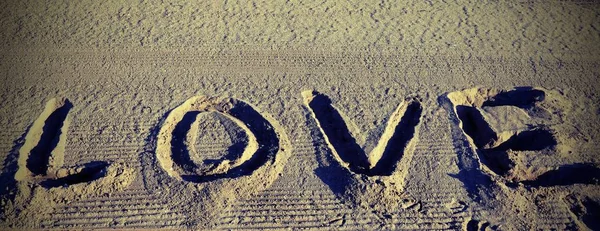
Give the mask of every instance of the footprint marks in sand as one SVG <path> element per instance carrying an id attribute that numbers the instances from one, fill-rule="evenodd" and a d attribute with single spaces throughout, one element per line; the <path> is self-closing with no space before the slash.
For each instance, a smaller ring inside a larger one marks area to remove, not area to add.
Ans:
<path id="1" fill-rule="evenodd" d="M 401 207 L 408 208 L 414 207 L 415 201 L 403 193 L 404 178 L 407 173 L 417 135 L 418 127 L 423 109 L 419 100 L 415 98 L 410 98 L 400 103 L 388 119 L 387 125 L 379 136 L 379 140 L 372 150 L 368 153 L 358 143 L 349 129 L 343 115 L 332 104 L 331 100 L 326 95 L 313 91 L 306 91 L 302 93 L 306 107 L 310 116 L 309 126 L 316 127 L 320 132 L 317 136 L 322 137 L 328 147 L 330 155 L 328 163 L 323 163 L 320 169 L 316 170 L 317 174 L 342 200 L 347 201 L 353 206 L 367 207 L 376 211 L 386 213 L 396 210 Z"/>
<path id="2" fill-rule="evenodd" d="M 475 219 L 468 219 L 463 225 L 463 229 L 461 230 L 468 231 L 484 231 L 499 230 L 499 227 L 492 225 L 489 222 L 477 220 Z"/>
<path id="3" fill-rule="evenodd" d="M 577 224 L 581 229 L 596 230 L 600 230 L 600 203 L 598 203 L 598 200 L 594 200 L 586 196 L 581 195 L 577 194 L 570 194 L 563 198 L 563 202 L 568 206 L 570 212 Z"/>

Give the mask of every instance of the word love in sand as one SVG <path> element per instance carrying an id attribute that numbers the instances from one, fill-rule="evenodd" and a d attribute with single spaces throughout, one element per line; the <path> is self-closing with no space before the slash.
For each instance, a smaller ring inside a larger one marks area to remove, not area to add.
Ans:
<path id="1" fill-rule="evenodd" d="M 218 179 L 239 177 L 253 174 L 258 171 L 270 171 L 285 163 L 290 149 L 289 141 L 275 120 L 248 103 L 237 99 L 197 96 L 190 99 L 172 110 L 161 121 L 159 130 L 153 136 L 153 160 L 170 178 L 193 183 L 210 182 Z M 386 127 L 379 135 L 379 140 L 372 145 L 368 153 L 360 146 L 343 117 L 326 95 L 312 91 L 302 92 L 306 109 L 321 133 L 335 160 L 352 174 L 358 174 L 370 177 L 377 176 L 406 175 L 406 169 L 398 167 L 407 152 L 412 152 L 413 140 L 417 133 L 423 109 L 418 98 L 409 98 L 401 102 L 394 112 L 389 116 Z M 43 113 L 33 124 L 27 134 L 25 144 L 19 152 L 19 169 L 16 177 L 18 181 L 32 179 L 47 187 L 56 187 L 92 181 L 102 178 L 111 163 L 95 162 L 79 167 L 63 168 L 62 165 L 69 122 L 68 112 L 72 105 L 67 99 L 51 99 Z M 211 113 L 217 117 L 232 131 L 237 131 L 240 135 L 238 148 L 228 150 L 228 154 L 221 159 L 205 161 L 194 147 L 200 127 L 199 122 L 203 116 Z M 462 100 L 493 102 L 507 105 L 511 104 L 511 95 L 522 97 L 521 101 L 513 101 L 521 107 L 543 100 L 544 91 L 529 89 L 525 90 L 499 91 L 496 95 L 480 96 Z M 459 109 L 457 117 L 468 126 L 465 134 L 473 136 L 477 121 L 470 121 Z M 477 147 L 483 145 L 480 137 L 473 137 Z M 460 99 L 451 99 L 451 104 Z"/>

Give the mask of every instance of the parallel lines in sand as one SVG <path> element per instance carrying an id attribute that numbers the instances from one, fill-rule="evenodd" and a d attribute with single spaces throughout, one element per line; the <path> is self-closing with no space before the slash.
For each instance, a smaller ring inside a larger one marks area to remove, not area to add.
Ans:
<path id="1" fill-rule="evenodd" d="M 121 133 L 117 135 L 105 135 L 107 136 L 99 135 L 86 135 L 68 134 L 67 143 L 77 143 L 77 146 L 71 148 L 81 147 L 100 146 L 98 147 L 115 146 L 134 146 L 145 143 L 145 137 L 141 136 L 136 133 L 135 136 L 127 133 Z"/>
<path id="2" fill-rule="evenodd" d="M 117 133 L 105 133 L 101 134 L 85 133 L 69 133 L 67 139 L 68 142 L 72 142 L 76 141 L 80 143 L 85 145 L 96 144 L 103 144 L 112 143 L 119 144 L 123 145 L 129 143 L 143 143 L 147 137 L 147 134 L 143 134 L 142 131 L 120 131 Z"/>
<path id="3" fill-rule="evenodd" d="M 141 208 L 129 210 L 123 209 L 124 210 L 108 211 L 99 211 L 93 210 L 73 212 L 58 212 L 53 215 L 59 216 L 61 220 L 67 220 L 71 219 L 72 220 L 76 219 L 89 218 L 104 218 L 117 217 L 122 218 L 134 216 L 145 216 L 143 215 L 149 216 L 153 215 L 162 214 L 176 213 L 176 211 L 172 211 L 168 209 L 163 207 L 164 208 L 153 209 L 145 208 Z"/>
<path id="4" fill-rule="evenodd" d="M 393 229 L 394 230 L 460 230 L 462 227 L 462 221 L 458 221 L 436 222 L 426 222 L 416 221 L 418 222 L 397 223 Z"/>
<path id="5" fill-rule="evenodd" d="M 139 157 L 138 155 L 126 154 L 128 155 L 122 154 L 113 154 L 105 155 L 101 154 L 93 155 L 86 154 L 84 155 L 79 155 L 77 160 L 73 161 L 80 162 L 86 161 L 101 160 L 110 160 L 116 162 L 126 163 L 130 163 L 139 162 Z M 133 164 L 136 165 L 140 165 L 138 164 Z"/>
<path id="6" fill-rule="evenodd" d="M 127 159 L 129 158 L 133 159 L 134 157 L 138 158 L 140 150 L 143 144 L 132 144 L 130 145 L 114 145 L 102 147 L 96 147 L 89 145 L 81 145 L 74 147 L 70 147 L 68 144 L 65 151 L 67 159 L 75 158 L 80 159 L 99 158 L 103 160 L 106 159 L 119 159 L 123 158 Z"/>
<path id="7" fill-rule="evenodd" d="M 95 197 L 89 198 L 79 201 L 73 202 L 68 206 L 70 207 L 74 207 L 77 203 L 81 202 L 81 203 L 93 201 L 104 200 L 121 200 L 142 199 L 154 200 L 154 195 L 144 189 L 135 188 L 137 189 L 135 189 L 127 189 L 123 191 L 119 192 L 112 193 L 107 197 L 106 195 L 101 197 Z"/>
<path id="8" fill-rule="evenodd" d="M 440 153 L 418 153 L 420 154 L 415 154 L 415 159 L 422 157 L 434 157 L 451 158 L 455 158 L 457 155 L 454 153 L 438 154 Z"/>
<path id="9" fill-rule="evenodd" d="M 73 162 L 80 162 L 84 160 L 111 160 L 117 162 L 127 162 L 132 161 L 139 162 L 139 156 L 138 154 L 128 153 L 111 153 L 105 154 L 101 152 L 92 152 L 90 153 L 95 153 L 97 154 L 92 154 L 88 153 L 76 155 L 68 156 L 66 157 L 66 161 Z"/>
<path id="10" fill-rule="evenodd" d="M 148 131 L 143 129 L 149 129 L 155 125 L 140 126 L 138 125 L 129 125 L 131 126 L 122 127 L 111 129 L 106 128 L 102 126 L 101 127 L 85 126 L 73 127 L 69 127 L 68 134 L 73 135 L 93 136 L 98 137 L 117 137 L 123 134 L 137 134 L 142 132 L 146 132 Z"/>
<path id="11" fill-rule="evenodd" d="M 156 199 L 154 195 L 146 191 L 139 189 L 136 189 L 132 190 L 126 190 L 119 193 L 111 193 L 107 199 L 106 196 L 100 197 L 103 199 L 114 200 L 112 201 L 118 200 L 122 200 L 143 199 L 149 199 L 151 200 Z M 89 199 L 85 199 L 80 201 L 74 202 L 69 206 L 71 206 L 75 205 L 80 202 L 97 201 L 94 197 Z"/>
<path id="12" fill-rule="evenodd" d="M 427 150 L 446 151 L 454 151 L 454 146 L 450 143 L 444 141 L 440 141 L 438 142 L 428 142 L 426 143 L 422 142 L 418 143 L 415 147 L 415 150 Z"/>
<path id="13" fill-rule="evenodd" d="M 317 191 L 309 192 L 301 192 L 285 185 L 279 185 L 276 183 L 271 188 L 264 191 L 253 197 L 236 204 L 227 212 L 221 218 L 221 228 L 236 229 L 241 227 L 266 228 L 304 228 L 312 226 L 320 228 L 323 224 L 323 217 L 327 217 L 332 212 L 343 212 L 344 209 L 348 213 L 353 213 L 321 184 L 314 184 L 302 185 L 303 188 L 312 189 L 317 189 Z"/>
<path id="14" fill-rule="evenodd" d="M 135 151 L 143 147 L 144 143 L 142 141 L 124 142 L 117 142 L 107 143 L 103 141 L 97 140 L 84 140 L 82 144 L 78 142 L 74 145 L 69 146 L 70 143 L 74 143 L 75 141 L 67 142 L 66 150 L 80 151 L 84 151 L 92 149 L 101 150 L 105 150 L 109 151 L 114 150 L 131 150 Z"/>
<path id="15" fill-rule="evenodd" d="M 242 208 L 244 209 L 236 209 L 235 211 L 231 211 L 227 217 L 245 216 L 252 213 L 257 216 L 264 215 L 278 215 L 276 214 L 285 215 L 295 215 L 299 214 L 303 215 L 308 214 L 308 212 L 324 211 L 322 212 L 330 211 L 334 211 L 338 212 L 348 210 L 346 209 L 340 208 L 339 204 L 326 204 L 324 205 L 320 205 L 315 208 L 299 208 L 280 208 L 276 207 L 270 208 L 265 208 L 265 206 L 258 207 L 254 209 Z"/>
<path id="16" fill-rule="evenodd" d="M 288 222 L 271 221 L 251 223 L 237 224 L 230 224 L 223 225 L 218 229 L 237 230 L 269 230 L 267 229 L 279 230 L 286 229 L 284 230 L 293 229 L 330 229 L 334 227 L 329 227 L 327 221 L 316 219 L 311 219 L 313 220 L 308 220 Z M 378 225 L 366 219 L 365 221 L 356 224 L 352 226 L 347 226 L 352 230 L 357 230 L 357 227 L 368 225 Z M 336 230 L 343 230 L 342 227 L 335 227 L 335 231 Z"/>
<path id="17" fill-rule="evenodd" d="M 118 150 L 128 150 L 135 151 L 141 148 L 144 144 L 142 143 L 137 143 L 131 142 L 119 144 L 113 144 L 109 145 L 102 143 L 99 142 L 97 143 L 102 145 L 92 145 L 88 143 L 86 144 L 82 144 L 72 147 L 67 147 L 68 150 L 79 151 L 84 151 L 92 149 L 107 151 Z M 94 142 L 96 141 L 91 141 Z"/>
<path id="18" fill-rule="evenodd" d="M 15 135 L 18 135 L 15 137 L 18 137 L 26 132 L 26 128 L 22 129 L 15 128 L 13 127 L 9 127 L 11 128 L 6 128 L 2 130 L 0 130 L 1 131 L 0 133 L 2 137 L 11 137 Z"/>
<path id="19" fill-rule="evenodd" d="M 321 187 L 321 185 L 311 184 L 313 188 L 310 189 L 312 193 L 306 193 L 289 191 L 285 190 L 277 190 L 263 191 L 253 197 L 253 198 L 268 199 L 275 198 L 275 199 L 279 198 L 284 199 L 288 198 L 289 199 L 298 199 L 305 198 L 309 199 L 314 198 L 322 198 L 333 199 L 336 197 L 329 190 L 328 188 L 314 188 L 317 187 Z M 311 187 L 304 184 L 299 187 Z M 252 200 L 251 198 L 246 200 Z"/>
<path id="20" fill-rule="evenodd" d="M 183 219 L 183 216 L 173 212 L 169 213 L 160 213 L 139 215 L 125 216 L 120 216 L 98 217 L 94 217 L 92 223 L 90 218 L 70 218 L 66 219 L 61 217 L 54 225 L 61 226 L 71 225 L 76 226 L 86 226 L 103 225 L 110 224 L 116 221 L 119 221 L 119 223 L 139 221 L 156 220 L 164 221 L 167 220 Z M 147 216 L 154 216 L 152 218 Z"/>
<path id="21" fill-rule="evenodd" d="M 177 212 L 171 211 L 166 204 L 158 200 L 151 195 L 144 192 L 144 194 L 129 196 L 132 194 L 124 194 L 116 198 L 111 198 L 108 200 L 89 200 L 78 202 L 74 202 L 55 213 L 57 221 L 55 225 L 75 225 L 79 226 L 83 225 L 87 226 L 92 224 L 84 223 L 92 218 L 94 221 L 103 220 L 107 222 L 101 222 L 102 225 L 119 219 L 119 223 L 125 223 L 133 221 L 139 221 L 154 220 L 158 218 L 161 222 L 167 219 L 179 218 L 183 215 L 178 215 Z M 140 192 L 140 190 L 132 191 L 133 192 Z"/>
<path id="22" fill-rule="evenodd" d="M 121 138 L 125 135 L 131 135 L 131 137 L 145 138 L 149 134 L 149 130 L 154 126 L 132 126 L 130 127 L 125 127 L 112 130 L 100 128 L 91 127 L 69 128 L 68 135 L 72 136 L 83 137 L 94 137 L 95 139 L 99 139 L 104 138 L 102 139 L 115 138 Z"/>
<path id="23" fill-rule="evenodd" d="M 321 209 L 336 208 L 340 209 L 345 206 L 340 202 L 331 200 L 327 201 L 321 200 L 315 200 L 310 202 L 306 201 L 295 202 L 293 201 L 287 201 L 287 203 L 252 203 L 234 204 L 234 207 L 229 211 L 234 213 L 237 211 L 244 211 L 249 213 L 253 211 L 260 213 L 266 210 L 281 210 L 285 211 L 295 209 L 308 209 L 306 208 Z"/>
<path id="24" fill-rule="evenodd" d="M 142 121 L 128 120 L 112 121 L 100 119 L 96 119 L 92 120 L 76 120 L 69 126 L 69 130 L 92 130 L 94 131 L 99 128 L 102 128 L 102 130 L 110 128 L 117 130 L 125 128 L 136 127 L 148 127 L 155 126 L 158 121 Z M 95 129 L 85 129 L 87 128 L 97 128 Z"/>
<path id="25" fill-rule="evenodd" d="M 22 131 L 20 132 L 8 133 L 4 132 L 1 134 L 0 135 L 0 140 L 3 140 L 2 145 L 12 145 L 15 140 L 19 138 L 23 135 L 24 131 Z"/>
<path id="26" fill-rule="evenodd" d="M 141 230 L 148 229 L 179 229 L 186 220 L 185 218 L 178 218 L 176 219 L 172 219 L 150 220 L 143 220 L 127 221 L 122 224 L 124 225 L 117 224 L 116 227 L 122 227 L 126 229 L 130 228 L 133 229 L 143 229 Z"/>
<path id="27" fill-rule="evenodd" d="M 270 222 L 269 220 L 275 219 L 281 221 L 290 220 L 294 222 L 311 221 L 315 218 L 324 216 L 328 213 L 324 210 L 316 210 L 311 213 L 301 213 L 295 214 L 283 213 L 279 213 L 275 211 L 271 214 L 260 215 L 256 215 L 252 214 L 253 215 L 246 214 L 234 215 L 222 217 L 222 219 L 231 219 L 243 217 L 244 219 L 248 219 L 249 222 L 244 224 L 252 223 L 257 224 L 263 222 Z M 352 213 L 350 211 L 346 213 Z"/>
<path id="28" fill-rule="evenodd" d="M 112 214 L 116 214 L 124 212 L 145 211 L 152 211 L 157 212 L 155 211 L 165 210 L 167 206 L 163 204 L 154 204 L 156 205 L 144 206 L 129 206 L 125 207 L 115 208 L 111 206 L 99 207 L 65 207 L 61 210 L 54 214 L 61 215 L 66 215 L 77 216 L 84 213 L 99 213 Z M 170 212 L 170 210 L 167 211 Z"/>
<path id="29" fill-rule="evenodd" d="M 290 191 L 285 189 L 279 190 L 268 190 L 262 191 L 251 198 L 245 200 L 264 199 L 310 199 L 319 198 L 328 199 L 332 199 L 337 198 L 329 190 L 328 188 L 324 187 L 319 184 L 315 183 L 313 184 L 303 184 L 298 187 L 306 187 L 309 192 L 299 191 Z"/>
<path id="30" fill-rule="evenodd" d="M 418 225 L 443 224 L 447 224 L 457 222 L 457 218 L 462 218 L 459 216 L 452 217 L 450 216 L 441 217 L 419 216 L 414 216 L 412 217 L 405 217 L 405 219 L 401 219 L 394 222 L 393 223 L 397 225 L 407 225 L 405 226 L 414 225 Z"/>
<path id="31" fill-rule="evenodd" d="M 445 208 L 443 205 L 439 205 L 435 207 L 423 207 L 422 210 L 426 211 L 425 213 L 421 214 L 402 214 L 400 218 L 402 219 L 409 220 L 419 218 L 419 219 L 428 218 L 434 219 L 445 218 L 457 218 L 464 217 L 467 212 L 466 210 L 458 212 L 453 212 L 449 209 Z"/>
<path id="32" fill-rule="evenodd" d="M 15 141 L 21 137 L 22 137 L 25 132 L 25 130 L 19 131 L 6 131 L 0 130 L 0 151 L 3 153 L 0 153 L 0 157 L 4 157 L 8 155 L 15 145 Z"/>
<path id="33" fill-rule="evenodd" d="M 102 149 L 90 149 L 92 150 L 87 150 L 84 152 L 78 152 L 70 150 L 67 150 L 67 155 L 65 155 L 69 157 L 68 152 L 79 154 L 78 155 L 73 157 L 82 158 L 86 158 L 93 157 L 95 158 L 100 157 L 104 159 L 108 159 L 126 157 L 139 157 L 139 151 L 135 150 L 125 151 L 117 149 L 115 150 L 111 150 L 107 151 Z"/>
<path id="34" fill-rule="evenodd" d="M 61 229 L 76 228 L 96 228 L 101 229 L 109 226 L 117 228 L 134 229 L 158 229 L 169 228 L 174 229 L 182 226 L 180 225 L 186 221 L 182 218 L 177 219 L 161 220 L 162 224 L 155 221 L 146 221 L 142 220 L 138 221 L 129 221 L 121 223 L 116 220 L 101 222 L 74 223 L 64 223 L 66 224 L 59 223 L 55 224 L 47 222 L 43 223 L 42 224 L 44 228 L 57 228 Z"/>
<path id="35" fill-rule="evenodd" d="M 4 142 L 0 143 L 0 147 L 4 148 L 9 149 L 13 147 L 14 147 L 15 143 L 14 141 L 16 140 L 5 140 Z"/>
<path id="36" fill-rule="evenodd" d="M 547 206 L 550 213 L 544 214 L 542 213 L 538 214 L 539 218 L 537 224 L 539 229 L 556 229 L 558 225 L 570 226 L 573 222 L 573 218 L 569 212 L 567 206 L 563 202 L 559 200 L 553 201 L 548 201 L 543 204 Z"/>
<path id="37" fill-rule="evenodd" d="M 135 201 L 125 199 L 115 200 L 108 200 L 88 201 L 84 202 L 86 203 L 77 202 L 73 202 L 71 206 L 84 207 L 105 206 L 125 206 L 144 205 L 148 205 L 165 204 L 161 201 L 156 199 L 152 199 L 144 198 L 146 199 Z"/>
<path id="38" fill-rule="evenodd" d="M 244 227 L 237 224 L 228 225 L 224 225 L 219 229 L 236 230 L 267 230 L 271 229 L 271 230 L 294 229 L 312 229 L 327 228 L 324 222 L 320 220 L 314 220 L 310 221 L 303 221 L 309 224 L 303 224 L 299 222 L 291 223 L 284 223 L 280 224 L 272 222 L 252 223 L 244 223 Z"/>
<path id="39" fill-rule="evenodd" d="M 114 156 L 118 155 L 129 156 L 136 156 L 140 153 L 139 149 L 122 149 L 118 148 L 110 149 L 101 148 L 83 149 L 75 150 L 66 148 L 66 157 L 67 155 L 68 157 L 69 153 L 74 153 L 78 154 L 77 157 L 94 156 Z"/>
<path id="40" fill-rule="evenodd" d="M 220 228 L 225 229 L 234 229 L 238 230 L 245 229 L 266 229 L 299 228 L 311 229 L 314 228 L 333 228 L 337 230 L 355 230 L 360 227 L 367 228 L 376 228 L 380 225 L 377 220 L 369 219 L 351 220 L 347 220 L 347 223 L 342 226 L 329 225 L 330 221 L 321 218 L 317 218 L 313 215 L 308 217 L 313 219 L 297 219 L 297 217 L 288 221 L 284 221 L 281 217 L 270 217 L 259 221 L 253 220 L 245 222 L 231 223 L 222 223 Z M 461 226 L 463 219 L 460 217 L 434 218 L 420 218 L 420 220 L 400 220 L 392 222 L 394 230 L 402 230 L 404 229 L 411 230 L 416 228 L 421 229 L 438 229 L 442 230 L 447 229 L 455 229 Z M 233 221 L 238 217 L 230 219 Z M 369 225 L 369 227 L 365 227 L 365 225 Z M 389 226 L 387 224 L 384 228 Z"/>
<path id="41" fill-rule="evenodd" d="M 275 215 L 268 217 L 259 217 L 263 219 L 249 219 L 247 216 L 231 217 L 222 221 L 220 228 L 235 229 L 252 229 L 275 228 L 281 229 L 282 228 L 320 228 L 327 227 L 331 221 L 337 217 L 343 216 L 339 213 L 333 217 L 329 214 L 311 214 L 295 216 L 296 215 Z M 373 224 L 372 220 L 367 216 L 360 216 L 364 219 L 349 220 L 347 225 L 352 225 L 356 226 L 360 225 Z M 352 212 L 350 210 L 347 214 Z"/>
<path id="42" fill-rule="evenodd" d="M 285 184 L 281 181 L 276 181 L 271 187 L 267 189 L 260 192 L 257 196 L 264 195 L 272 193 L 273 194 L 304 195 L 321 195 L 316 193 L 320 193 L 331 194 L 328 188 L 320 182 L 316 183 L 311 183 L 305 182 L 300 186 L 306 189 L 304 191 L 300 192 L 291 188 L 291 187 Z"/>
<path id="43" fill-rule="evenodd" d="M 442 213 L 446 214 L 452 210 L 448 206 L 453 206 L 452 204 L 457 202 L 457 198 L 461 198 L 464 196 L 461 194 L 449 192 L 449 194 L 455 194 L 444 197 L 438 197 L 433 199 L 429 199 L 427 194 L 415 194 L 418 195 L 426 195 L 424 196 L 419 196 L 421 204 L 421 209 L 431 214 Z M 458 205 L 453 205 L 456 206 Z"/>
<path id="44" fill-rule="evenodd" d="M 305 194 L 292 191 L 284 190 L 266 190 L 255 196 L 256 197 L 265 198 L 269 198 L 273 197 L 278 198 L 300 198 L 297 196 L 306 196 L 306 198 L 327 198 L 332 199 L 336 197 L 330 192 L 328 188 L 310 188 L 313 193 L 309 194 Z M 314 184 L 313 183 L 312 187 L 319 187 L 322 185 Z M 302 187 L 311 187 L 303 183 Z"/>
<path id="45" fill-rule="evenodd" d="M 300 208 L 298 207 L 304 206 L 308 207 L 329 206 L 340 205 L 340 202 L 336 200 L 309 200 L 301 202 L 292 202 L 289 200 L 278 200 L 274 201 L 270 200 L 263 200 L 269 202 L 244 202 L 239 204 L 235 204 L 238 208 L 242 207 L 266 207 L 271 206 L 280 208 L 287 207 Z"/>

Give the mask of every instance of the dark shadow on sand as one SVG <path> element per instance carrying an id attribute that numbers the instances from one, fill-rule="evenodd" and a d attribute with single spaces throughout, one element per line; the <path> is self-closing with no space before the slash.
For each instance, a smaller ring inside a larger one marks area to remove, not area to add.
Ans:
<path id="1" fill-rule="evenodd" d="M 76 184 L 81 183 L 90 182 L 101 178 L 105 176 L 109 163 L 102 161 L 93 161 L 88 163 L 87 163 L 82 166 L 83 169 L 78 173 L 66 176 L 61 178 L 55 179 L 49 179 L 44 181 L 40 183 L 43 187 L 48 188 L 67 186 Z"/>
<path id="2" fill-rule="evenodd" d="M 57 146 L 59 142 L 62 128 L 69 112 L 73 106 L 68 100 L 65 100 L 65 104 L 51 113 L 44 123 L 43 132 L 39 141 L 35 147 L 31 150 L 26 163 L 27 168 L 35 175 L 46 175 L 47 173 L 49 161 L 52 152 Z"/>
<path id="3" fill-rule="evenodd" d="M 407 107 L 407 109 L 395 129 L 383 153 L 381 158 L 373 168 L 370 168 L 367 155 L 352 136 L 343 118 L 337 110 L 332 106 L 331 101 L 326 95 L 317 92 L 313 92 L 314 98 L 309 102 L 308 106 L 315 116 L 318 121 L 321 128 L 329 141 L 342 161 L 348 163 L 349 168 L 352 172 L 369 176 L 387 176 L 392 174 L 395 170 L 399 161 L 402 157 L 407 144 L 414 136 L 416 127 L 420 121 L 422 110 L 421 104 L 416 101 L 412 101 Z"/>

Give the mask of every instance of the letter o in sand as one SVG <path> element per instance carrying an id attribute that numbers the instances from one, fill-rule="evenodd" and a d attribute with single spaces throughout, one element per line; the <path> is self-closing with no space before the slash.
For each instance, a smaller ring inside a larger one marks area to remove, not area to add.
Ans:
<path id="1" fill-rule="evenodd" d="M 282 171 L 291 151 L 288 139 L 283 133 L 279 132 L 280 126 L 266 115 L 255 110 L 253 106 L 240 100 L 229 98 L 216 98 L 204 96 L 197 96 L 189 99 L 168 113 L 164 120 L 159 124 L 160 130 L 154 134 L 155 148 L 155 158 L 151 158 L 147 155 L 142 155 L 144 170 L 146 188 L 159 194 L 168 200 L 172 207 L 192 216 L 186 216 L 186 223 L 205 228 L 215 226 L 215 217 L 236 200 L 243 198 L 269 187 Z M 214 112 L 233 122 L 230 126 L 236 125 L 246 134 L 247 140 L 244 150 L 233 160 L 224 160 L 207 167 L 195 165 L 190 159 L 189 152 L 181 152 L 182 149 L 196 152 L 192 144 L 188 149 L 189 138 L 184 143 L 191 126 L 190 117 L 195 118 L 197 114 Z M 147 168 L 151 166 L 158 166 L 161 168 Z"/>

